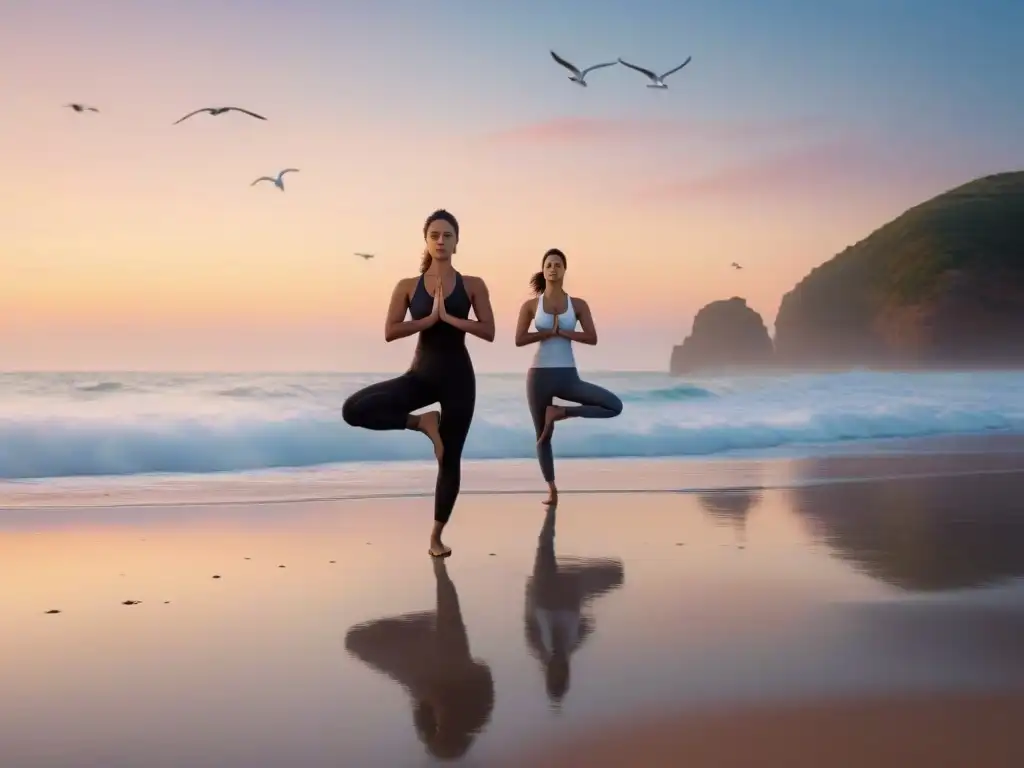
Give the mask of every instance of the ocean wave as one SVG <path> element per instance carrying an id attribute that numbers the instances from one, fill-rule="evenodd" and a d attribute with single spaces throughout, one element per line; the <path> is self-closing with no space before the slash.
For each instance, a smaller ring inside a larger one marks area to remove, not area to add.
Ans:
<path id="1" fill-rule="evenodd" d="M 161 473 L 202 473 L 311 467 L 354 462 L 383 462 L 430 459 L 429 444 L 412 432 L 375 432 L 350 428 L 339 418 L 343 401 L 351 392 L 384 376 L 367 374 L 6 374 L 0 375 L 0 480 Z M 736 451 L 798 452 L 801 445 L 824 445 L 885 438 L 910 438 L 998 431 L 1024 432 L 1024 376 L 1016 373 L 901 374 L 860 371 L 846 373 L 676 379 L 660 374 L 590 374 L 585 377 L 618 393 L 625 405 L 622 415 L 612 420 L 572 420 L 556 426 L 555 456 L 583 458 L 708 456 Z M 477 409 L 464 452 L 469 459 L 519 459 L 535 457 L 535 433 L 526 405 L 523 375 L 482 375 L 478 379 Z"/>
<path id="2" fill-rule="evenodd" d="M 644 391 L 624 393 L 621 398 L 624 402 L 668 401 L 670 402 L 700 398 L 716 397 L 716 393 L 708 389 L 693 385 L 681 384 L 671 387 L 651 389 Z"/>
<path id="3" fill-rule="evenodd" d="M 87 382 L 74 385 L 75 389 L 80 392 L 95 393 L 108 393 L 125 391 L 126 387 L 124 383 L 116 381 L 99 381 L 97 382 Z"/>
<path id="4" fill-rule="evenodd" d="M 284 398 L 284 399 L 301 397 L 309 393 L 302 388 L 288 389 L 277 389 L 248 385 L 240 385 L 216 391 L 216 395 L 223 397 L 249 399 L 259 400 L 263 399 Z"/>
<path id="5" fill-rule="evenodd" d="M 429 459 L 429 446 L 422 436 L 409 432 L 371 432 L 347 427 L 335 413 L 324 413 L 271 419 L 253 414 L 239 418 L 151 418 L 130 420 L 71 418 L 0 421 L 0 478 L 13 479 L 152 473 L 200 473 L 312 466 L 337 463 L 419 460 Z M 729 451 L 769 449 L 792 445 L 832 443 L 851 440 L 975 433 L 994 430 L 1024 432 L 1024 414 L 1013 418 L 994 410 L 977 409 L 966 411 L 920 406 L 878 414 L 859 409 L 769 415 L 760 419 L 722 418 L 691 423 L 624 416 L 611 420 L 577 420 L 557 425 L 555 440 L 555 456 L 579 458 L 705 456 Z M 477 415 L 463 455 L 477 459 L 527 458 L 535 455 L 535 439 L 531 424 Z"/>

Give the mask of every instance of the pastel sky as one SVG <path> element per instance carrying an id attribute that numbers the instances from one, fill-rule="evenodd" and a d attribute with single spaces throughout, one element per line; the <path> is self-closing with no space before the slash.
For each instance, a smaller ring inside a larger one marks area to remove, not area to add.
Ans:
<path id="1" fill-rule="evenodd" d="M 545 249 L 558 246 L 569 255 L 568 289 L 593 307 L 602 343 L 579 356 L 585 368 L 662 370 L 703 303 L 740 294 L 772 324 L 781 296 L 811 269 L 915 203 L 980 175 L 1024 166 L 1024 101 L 1019 96 L 1024 60 L 1024 4 L 1010 0 L 721 0 L 702 4 L 671 0 L 436 0 L 4 0 L 0 30 L 4 112 L 0 140 L 6 182 L 0 190 L 0 359 L 7 370 L 402 370 L 414 342 L 383 343 L 384 310 L 393 283 L 416 270 L 425 214 L 442 205 L 458 215 L 463 231 L 456 267 L 488 280 L 498 321 L 496 343 L 471 342 L 479 370 L 524 370 L 533 351 L 511 344 L 515 315 Z M 549 48 L 582 65 L 622 57 L 664 72 L 692 54 L 665 92 L 646 89 L 643 77 L 620 66 L 593 73 L 589 89 L 577 88 L 548 56 Z M 263 123 L 235 114 L 170 123 L 192 109 L 220 103 L 247 107 L 270 117 Z M 288 166 L 298 167 L 285 193 L 249 181 Z M 100 114 L 77 114 L 61 107 L 71 100 L 97 105 Z M 351 255 L 362 249 L 379 255 L 369 263 Z"/>

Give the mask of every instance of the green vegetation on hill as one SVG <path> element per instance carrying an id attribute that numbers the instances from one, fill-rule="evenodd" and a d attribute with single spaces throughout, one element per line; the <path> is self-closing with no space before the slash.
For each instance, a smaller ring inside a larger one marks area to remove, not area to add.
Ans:
<path id="1" fill-rule="evenodd" d="M 812 271 L 782 300 L 776 323 L 775 348 L 783 359 L 822 362 L 843 358 L 853 362 L 866 362 L 882 351 L 879 323 L 883 313 L 913 307 L 927 311 L 947 287 L 946 277 L 959 271 L 979 275 L 1024 277 L 1024 171 L 987 176 L 950 190 L 914 207 Z"/>

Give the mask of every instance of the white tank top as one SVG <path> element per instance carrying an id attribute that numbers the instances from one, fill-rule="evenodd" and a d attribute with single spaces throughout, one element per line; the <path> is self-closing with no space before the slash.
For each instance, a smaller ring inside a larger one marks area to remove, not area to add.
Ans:
<path id="1" fill-rule="evenodd" d="M 576 367 L 571 341 L 564 337 L 557 336 L 542 341 L 538 343 L 532 365 L 535 368 L 572 368 Z M 536 331 L 544 331 L 553 329 L 553 316 L 544 310 L 543 301 L 543 295 L 538 300 L 534 321 Z M 565 331 L 575 330 L 577 323 L 577 319 L 571 298 L 567 296 L 567 304 L 566 311 L 559 316 L 559 329 Z"/>

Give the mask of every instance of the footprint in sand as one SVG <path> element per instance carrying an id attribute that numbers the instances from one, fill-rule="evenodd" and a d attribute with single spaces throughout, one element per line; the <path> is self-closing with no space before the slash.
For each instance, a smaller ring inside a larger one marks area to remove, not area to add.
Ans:
<path id="1" fill-rule="evenodd" d="M 45 614 L 60 614 L 62 610 L 56 609 L 52 609 L 45 611 Z"/>
<path id="2" fill-rule="evenodd" d="M 127 606 L 136 605 L 141 603 L 141 601 L 139 600 L 125 600 L 120 604 Z"/>

